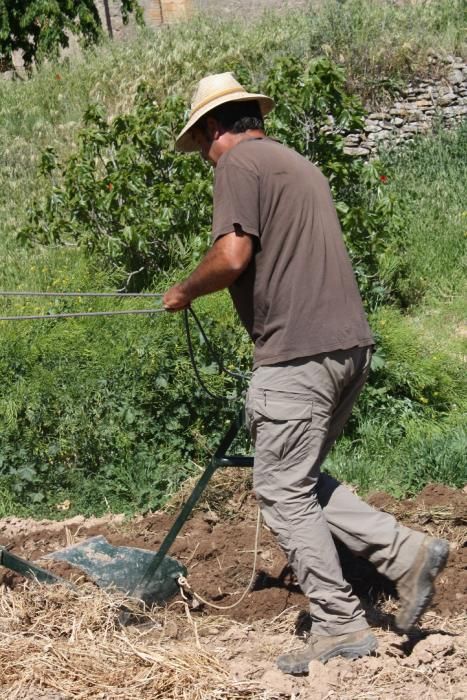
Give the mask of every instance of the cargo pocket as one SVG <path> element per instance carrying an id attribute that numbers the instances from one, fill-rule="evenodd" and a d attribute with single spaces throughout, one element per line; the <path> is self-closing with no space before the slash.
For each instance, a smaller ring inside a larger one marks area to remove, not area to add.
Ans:
<path id="1" fill-rule="evenodd" d="M 297 393 L 258 388 L 254 388 L 248 399 L 248 408 L 250 429 L 256 448 L 256 459 L 271 461 L 285 460 L 295 462 L 301 460 L 308 451 L 313 410 L 312 402 L 306 395 Z"/>

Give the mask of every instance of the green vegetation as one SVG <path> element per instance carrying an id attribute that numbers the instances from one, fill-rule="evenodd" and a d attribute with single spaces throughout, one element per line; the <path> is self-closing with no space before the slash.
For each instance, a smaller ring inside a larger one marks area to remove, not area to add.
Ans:
<path id="1" fill-rule="evenodd" d="M 370 99 L 393 92 L 405 80 L 416 74 L 423 74 L 427 69 L 426 60 L 431 51 L 444 51 L 460 55 L 465 47 L 465 5 L 462 0 L 437 0 L 426 2 L 387 2 L 383 0 L 326 0 L 321 4 L 313 5 L 309 16 L 310 36 L 310 47 L 313 52 L 324 51 L 336 61 L 345 64 L 350 86 L 361 95 Z"/>
<path id="2" fill-rule="evenodd" d="M 0 0 L 0 72 L 13 68 L 12 53 L 21 50 L 26 68 L 30 70 L 34 62 L 39 62 L 45 59 L 58 58 L 60 49 L 69 46 L 69 34 L 78 35 L 85 47 L 95 43 L 102 37 L 102 29 L 99 14 L 94 0 L 80 0 L 72 2 L 67 0 Z M 136 11 L 138 19 L 141 19 L 141 11 L 135 0 L 121 0 L 120 4 L 123 22 L 127 24 L 129 13 Z"/>
<path id="3" fill-rule="evenodd" d="M 183 119 L 183 107 L 194 81 L 207 71 L 233 70 L 245 84 L 274 92 L 280 105 L 268 124 L 273 132 L 319 162 L 331 179 L 342 222 L 378 340 L 371 379 L 345 435 L 330 457 L 329 469 L 363 489 L 388 489 L 399 495 L 416 492 L 432 479 L 460 486 L 465 482 L 465 339 L 462 334 L 466 216 L 465 150 L 466 127 L 419 140 L 403 150 L 382 154 L 381 163 L 368 166 L 342 156 L 342 135 L 362 117 L 358 97 L 382 98 L 390 83 L 376 80 L 383 61 L 393 85 L 422 63 L 429 47 L 461 53 L 458 31 L 461 3 L 443 1 L 403 6 L 365 0 L 349 0 L 345 3 L 326 2 L 321 9 L 292 13 L 279 22 L 272 13 L 247 26 L 205 18 L 155 34 L 144 32 L 133 43 L 103 45 L 73 64 L 45 65 L 26 82 L 0 83 L 0 245 L 2 250 L 1 289 L 105 290 L 123 286 L 162 291 L 197 260 L 208 242 L 210 185 L 207 172 L 196 157 L 174 155 L 170 140 Z M 180 316 L 162 314 L 148 317 L 2 323 L 0 339 L 0 516 L 9 513 L 55 514 L 55 504 L 70 498 L 73 512 L 131 511 L 159 506 L 217 444 L 235 407 L 205 398 L 192 374 Z M 228 365 L 249 369 L 250 347 L 225 293 L 198 300 L 196 307 L 209 335 Z M 8 300 L 0 304 L 3 313 L 115 309 L 116 302 L 78 300 Z M 197 359 L 209 385 L 218 392 L 236 395 L 242 388 L 233 380 L 220 378 L 198 333 L 194 333 Z M 338 123 L 307 141 L 303 129 L 324 124 L 329 109 Z M 121 299 L 117 308 L 147 308 L 143 300 Z M 408 60 L 401 60 L 401 41 L 412 41 Z M 336 49 L 346 51 L 344 72 L 328 59 L 341 60 Z M 386 57 L 376 62 L 379 41 Z M 363 17 L 367 18 L 373 33 L 367 35 Z M 141 277 L 127 274 L 145 266 Z M 349 29 L 344 42 L 341 18 Z"/>
<path id="4" fill-rule="evenodd" d="M 388 178 L 388 189 L 397 200 L 403 217 L 402 238 L 398 243 L 402 252 L 398 259 L 403 272 L 396 284 L 402 303 L 408 306 L 428 298 L 432 303 L 437 299 L 448 299 L 459 292 L 467 273 L 465 253 L 466 249 L 467 214 L 465 210 L 467 198 L 465 154 L 467 150 L 467 123 L 452 133 L 439 130 L 434 137 L 418 141 L 410 150 L 409 156 L 402 148 L 383 157 L 383 166 Z"/>

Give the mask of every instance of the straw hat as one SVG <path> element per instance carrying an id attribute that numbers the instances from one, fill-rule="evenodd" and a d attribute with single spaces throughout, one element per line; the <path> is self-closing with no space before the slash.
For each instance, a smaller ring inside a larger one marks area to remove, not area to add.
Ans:
<path id="1" fill-rule="evenodd" d="M 221 74 L 209 75 L 200 81 L 193 97 L 189 119 L 186 125 L 180 133 L 175 144 L 177 150 L 188 152 L 198 151 L 198 147 L 192 137 L 191 130 L 202 116 L 220 105 L 232 101 L 258 101 L 263 117 L 274 108 L 274 101 L 270 98 L 261 94 L 248 93 L 235 78 L 231 72 L 226 72 Z"/>

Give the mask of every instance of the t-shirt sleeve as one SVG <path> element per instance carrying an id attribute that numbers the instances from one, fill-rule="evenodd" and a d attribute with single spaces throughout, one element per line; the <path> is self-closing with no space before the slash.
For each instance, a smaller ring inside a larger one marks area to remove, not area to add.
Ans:
<path id="1" fill-rule="evenodd" d="M 258 175 L 250 170 L 229 163 L 222 166 L 216 170 L 214 185 L 212 238 L 214 240 L 239 228 L 245 233 L 260 238 L 259 184 Z"/>

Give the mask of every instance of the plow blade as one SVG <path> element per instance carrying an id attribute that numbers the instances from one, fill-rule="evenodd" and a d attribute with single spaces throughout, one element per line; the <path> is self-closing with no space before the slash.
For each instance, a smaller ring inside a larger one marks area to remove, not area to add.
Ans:
<path id="1" fill-rule="evenodd" d="M 112 545 L 102 536 L 96 536 L 78 544 L 47 555 L 45 559 L 64 561 L 80 569 L 101 588 L 115 588 L 129 595 L 136 587 L 150 563 L 154 558 L 154 552 L 138 548 Z M 160 603 L 170 598 L 179 591 L 177 580 L 180 576 L 186 576 L 187 572 L 186 568 L 173 558 L 165 556 L 151 579 L 146 585 L 142 598 L 146 604 Z"/>

